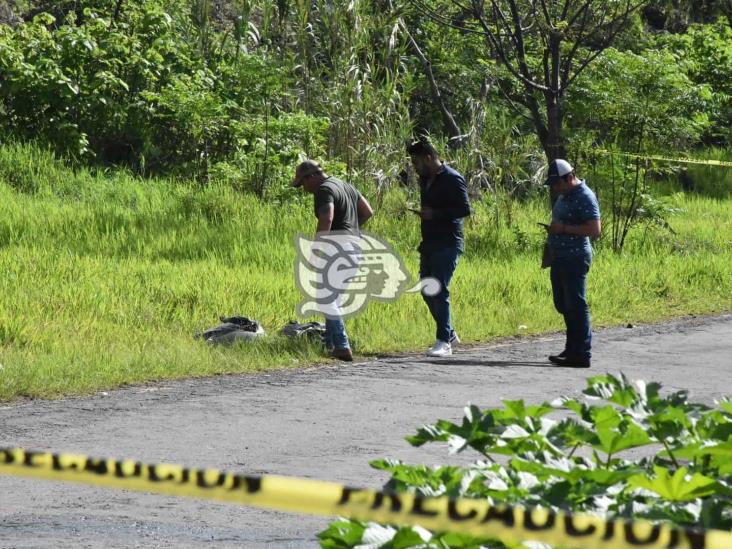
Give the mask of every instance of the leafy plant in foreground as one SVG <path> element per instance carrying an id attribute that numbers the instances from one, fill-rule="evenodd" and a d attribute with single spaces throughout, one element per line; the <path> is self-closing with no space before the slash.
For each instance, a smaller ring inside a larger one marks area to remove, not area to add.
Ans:
<path id="1" fill-rule="evenodd" d="M 468 497 L 486 499 L 491 503 L 541 507 L 576 512 L 601 514 L 611 518 L 641 518 L 692 527 L 732 530 L 732 402 L 723 399 L 715 408 L 689 401 L 686 390 L 662 396 L 660 383 L 629 380 L 622 374 L 618 377 L 608 374 L 588 378 L 584 400 L 564 397 L 537 405 L 527 405 L 522 400 L 504 401 L 504 408 L 483 410 L 469 405 L 460 425 L 443 419 L 421 428 L 406 439 L 416 447 L 431 442 L 447 442 L 451 453 L 472 449 L 480 454 L 480 460 L 469 467 L 409 465 L 394 460 L 375 460 L 370 465 L 393 474 L 385 489 L 414 492 L 427 496 Z M 419 528 L 393 528 L 340 519 L 319 535 L 323 547 L 350 547 L 366 543 L 370 547 L 505 547 L 500 541 L 446 533 L 433 534 Z"/>

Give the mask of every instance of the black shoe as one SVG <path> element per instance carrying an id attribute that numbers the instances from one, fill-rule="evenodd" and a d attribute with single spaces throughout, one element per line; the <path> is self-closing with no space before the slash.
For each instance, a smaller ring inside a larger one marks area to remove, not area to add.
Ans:
<path id="1" fill-rule="evenodd" d="M 350 348 L 336 349 L 331 350 L 331 357 L 344 361 L 349 362 L 353 361 L 353 356 Z"/>
<path id="2" fill-rule="evenodd" d="M 567 354 L 566 350 L 563 350 L 562 352 L 557 355 L 549 355 L 548 358 L 549 361 L 555 364 L 562 364 L 563 360 L 566 358 Z"/>
<path id="3" fill-rule="evenodd" d="M 591 361 L 589 357 L 583 356 L 578 356 L 566 356 L 561 358 L 557 356 L 552 362 L 558 366 L 574 368 L 589 368 L 591 365 Z"/>

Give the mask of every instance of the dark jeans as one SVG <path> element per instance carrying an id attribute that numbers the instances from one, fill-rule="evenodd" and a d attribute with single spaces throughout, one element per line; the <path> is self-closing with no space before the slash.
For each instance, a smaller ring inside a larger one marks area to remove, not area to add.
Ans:
<path id="1" fill-rule="evenodd" d="M 458 248 L 454 246 L 421 253 L 420 260 L 420 279 L 431 277 L 438 279 L 441 286 L 440 292 L 434 296 L 428 296 L 423 293 L 423 298 L 427 304 L 431 314 L 436 323 L 436 339 L 449 342 L 454 332 L 451 318 L 449 285 L 457 265 L 460 254 Z"/>
<path id="2" fill-rule="evenodd" d="M 341 318 L 331 318 L 325 317 L 325 345 L 327 349 L 346 349 L 351 347 L 346 333 L 344 322 Z"/>
<path id="3" fill-rule="evenodd" d="M 586 298 L 586 277 L 593 259 L 588 254 L 574 257 L 553 258 L 550 274 L 552 286 L 554 304 L 557 311 L 563 315 L 566 327 L 566 341 L 565 350 L 568 356 L 591 358 L 591 324 L 589 308 Z"/>

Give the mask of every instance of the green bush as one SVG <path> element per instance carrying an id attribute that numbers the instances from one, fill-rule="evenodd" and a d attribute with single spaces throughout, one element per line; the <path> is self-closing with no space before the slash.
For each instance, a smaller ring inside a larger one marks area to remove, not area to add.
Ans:
<path id="1" fill-rule="evenodd" d="M 660 383 L 630 380 L 608 374 L 589 378 L 584 393 L 593 404 L 567 397 L 531 406 L 519 401 L 504 401 L 504 408 L 483 410 L 470 405 L 461 424 L 443 420 L 421 428 L 406 440 L 416 447 L 431 442 L 447 442 L 452 453 L 473 449 L 481 460 L 468 467 L 443 466 L 431 468 L 389 460 L 373 460 L 372 467 L 392 474 L 385 490 L 416 492 L 421 495 L 482 498 L 493 504 L 536 506 L 557 510 L 605 515 L 611 518 L 645 519 L 683 526 L 732 530 L 732 402 L 725 400 L 713 407 L 689 401 L 687 390 L 662 396 Z M 449 533 L 430 534 L 410 528 L 388 529 L 379 547 L 505 547 L 500 541 Z M 341 519 L 319 535 L 323 547 L 353 547 L 362 542 L 370 525 Z"/>
<path id="2" fill-rule="evenodd" d="M 698 24 L 690 26 L 687 32 L 682 34 L 663 34 L 658 36 L 657 41 L 658 45 L 671 51 L 680 61 L 680 66 L 692 81 L 696 84 L 708 85 L 713 92 L 710 112 L 713 123 L 705 135 L 705 141 L 720 146 L 732 146 L 732 28 L 729 18 L 720 17 L 714 24 L 702 25 Z"/>
<path id="3" fill-rule="evenodd" d="M 604 52 L 579 78 L 569 98 L 566 117 L 568 127 L 573 130 L 572 141 L 576 145 L 589 134 L 593 142 L 606 147 L 614 145 L 625 151 L 641 153 L 654 151 L 683 150 L 697 144 L 703 133 L 710 125 L 708 111 L 712 101 L 712 92 L 706 84 L 694 84 L 683 71 L 679 61 L 673 54 L 663 51 L 646 51 L 641 55 L 629 52 L 622 52 L 611 48 Z"/>
<path id="4" fill-rule="evenodd" d="M 60 20 L 45 12 L 15 27 L 0 24 L 0 114 L 0 132 L 19 138 L 47 143 L 63 156 L 80 161 L 122 164 L 147 174 L 169 173 L 210 181 L 212 166 L 223 161 L 239 167 L 238 179 L 246 180 L 238 186 L 264 191 L 264 179 L 274 173 L 276 182 L 301 151 L 322 153 L 326 126 L 321 119 L 283 109 L 289 79 L 285 70 L 261 56 L 232 49 L 223 32 L 215 36 L 218 55 L 204 56 L 188 17 L 179 9 L 171 15 L 164 10 L 165 2 L 152 0 L 140 3 L 128 3 L 117 21 L 112 19 L 111 10 L 91 7 L 69 12 Z M 81 6 L 99 4 L 88 1 Z"/>

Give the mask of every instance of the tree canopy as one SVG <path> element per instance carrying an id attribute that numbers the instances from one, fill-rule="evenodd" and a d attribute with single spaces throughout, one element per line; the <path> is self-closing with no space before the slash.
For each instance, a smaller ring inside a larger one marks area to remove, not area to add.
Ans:
<path id="1" fill-rule="evenodd" d="M 732 32 L 726 2 L 676 2 L 508 0 L 461 2 L 450 0 L 311 1 L 207 0 L 126 2 L 122 0 L 32 0 L 0 3 L 0 132 L 3 136 L 44 142 L 75 162 L 125 166 L 144 174 L 169 173 L 195 177 L 204 182 L 215 177 L 252 192 L 285 191 L 291 164 L 304 154 L 339 163 L 353 176 L 368 174 L 380 185 L 400 181 L 405 142 L 420 132 L 465 150 L 484 173 L 486 158 L 508 155 L 518 136 L 532 137 L 548 159 L 568 154 L 580 143 L 613 141 L 621 147 L 635 150 L 640 125 L 647 150 L 667 144 L 686 150 L 711 144 L 729 147 L 732 116 Z"/>

